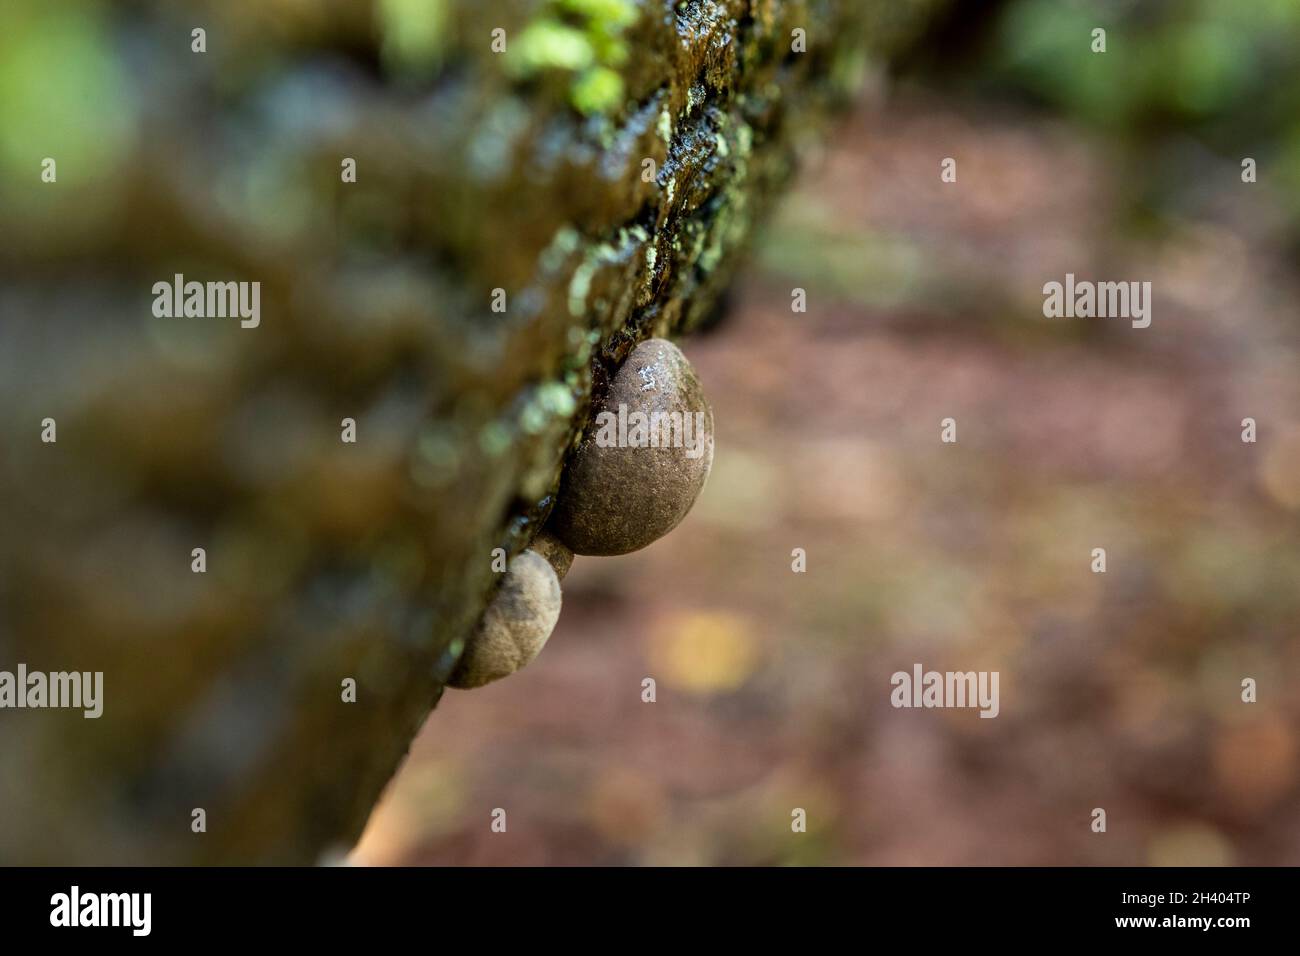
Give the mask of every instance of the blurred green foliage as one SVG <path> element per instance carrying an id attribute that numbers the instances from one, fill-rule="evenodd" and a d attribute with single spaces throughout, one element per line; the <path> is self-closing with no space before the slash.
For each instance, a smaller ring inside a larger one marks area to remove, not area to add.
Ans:
<path id="1" fill-rule="evenodd" d="M 1013 0 L 1002 9 L 990 44 L 970 80 L 987 93 L 1024 95 L 1129 144 L 1141 146 L 1149 175 L 1136 177 L 1150 187 L 1169 172 L 1153 145 L 1170 145 L 1175 153 L 1194 142 L 1234 165 L 1247 155 L 1258 160 L 1260 181 L 1271 179 L 1291 196 L 1289 214 L 1300 220 L 1300 71 L 1300 3 L 1295 0 L 1156 0 L 1138 3 L 1109 0 L 1085 4 L 1048 0 Z M 1093 52 L 1093 30 L 1106 30 L 1106 52 Z M 1163 184 L 1161 191 L 1176 190 L 1175 184 Z"/>
<path id="2" fill-rule="evenodd" d="M 44 157 L 57 157 L 58 182 L 82 201 L 86 187 L 99 186 L 115 172 L 131 143 L 136 119 L 120 63 L 114 57 L 101 4 L 83 2 L 53 5 L 10 1 L 0 6 L 0 173 L 4 181 L 29 180 L 41 173 L 37 163 Z M 10 193 L 0 186 L 11 215 L 20 212 L 19 206 L 48 206 L 51 197 L 42 193 L 40 203 L 34 203 L 19 190 Z"/>
<path id="3" fill-rule="evenodd" d="M 380 0 L 377 11 L 383 42 L 383 55 L 386 63 L 418 73 L 433 73 L 441 65 L 448 23 L 448 12 L 445 0 Z"/>
<path id="4" fill-rule="evenodd" d="M 624 78 L 613 68 L 626 64 L 629 54 L 623 33 L 637 19 L 637 8 L 628 0 L 552 0 L 538 17 L 530 22 L 508 50 L 508 63 L 516 76 L 527 77 L 548 70 L 574 73 L 570 88 L 570 103 L 583 114 L 607 113 L 622 105 L 625 94 Z"/>

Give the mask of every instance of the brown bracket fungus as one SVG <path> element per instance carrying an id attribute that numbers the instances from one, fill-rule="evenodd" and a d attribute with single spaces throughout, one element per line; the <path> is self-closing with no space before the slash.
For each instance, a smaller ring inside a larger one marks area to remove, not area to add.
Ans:
<path id="1" fill-rule="evenodd" d="M 693 368 L 679 349 L 666 339 L 650 339 L 636 346 L 615 374 L 608 392 L 564 471 L 560 492 L 547 528 L 574 553 L 584 555 L 617 555 L 639 550 L 669 532 L 685 517 L 703 487 L 712 464 L 714 440 L 712 413 Z"/>
<path id="2" fill-rule="evenodd" d="M 557 622 L 561 605 L 560 580 L 569 570 L 575 554 L 616 555 L 640 549 L 667 533 L 685 517 L 706 481 L 713 459 L 713 418 L 701 386 L 687 359 L 675 345 L 660 338 L 638 344 L 615 374 L 606 397 L 565 470 L 558 500 L 545 530 L 510 563 L 500 587 L 470 639 L 448 682 L 453 688 L 476 688 L 514 673 L 537 657 Z"/>
<path id="3" fill-rule="evenodd" d="M 527 549 L 512 559 L 497 592 L 476 629 L 466 642 L 465 649 L 448 682 L 451 686 L 464 689 L 475 688 L 510 675 L 526 665 L 536 657 L 553 631 L 561 610 L 561 589 L 556 571 L 548 560 L 536 551 Z"/>

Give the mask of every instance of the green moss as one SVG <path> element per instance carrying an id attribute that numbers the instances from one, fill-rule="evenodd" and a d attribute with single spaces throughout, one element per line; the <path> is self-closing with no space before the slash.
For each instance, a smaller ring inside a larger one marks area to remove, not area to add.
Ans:
<path id="1" fill-rule="evenodd" d="M 59 187 L 85 188 L 112 181 L 132 144 L 136 107 L 113 49 L 111 31 L 99 5 L 93 4 L 66 10 L 55 4 L 16 3 L 0 5 L 0 170 L 7 180 L 36 181 L 41 173 L 41 160 L 48 157 L 56 159 Z"/>
<path id="2" fill-rule="evenodd" d="M 657 131 L 660 138 L 667 144 L 671 143 L 672 129 L 672 120 L 671 115 L 668 109 L 664 107 L 661 111 L 658 118 Z"/>
<path id="3" fill-rule="evenodd" d="M 492 458 L 499 457 L 511 448 L 512 442 L 511 432 L 507 427 L 499 422 L 491 422 L 482 429 L 479 435 L 479 445 L 482 452 Z"/>
<path id="4" fill-rule="evenodd" d="M 568 289 L 568 303 L 570 314 L 575 317 L 580 317 L 584 315 L 591 283 L 599 264 L 598 260 L 590 257 L 583 261 L 575 271 L 570 281 Z"/>
<path id="5" fill-rule="evenodd" d="M 541 254 L 539 258 L 539 264 L 543 273 L 550 273 L 558 271 L 569 257 L 578 249 L 581 243 L 581 234 L 569 224 L 564 224 L 557 231 L 551 241 Z"/>
<path id="6" fill-rule="evenodd" d="M 552 0 L 542 15 L 527 25 L 507 53 L 509 69 L 518 78 L 530 78 L 544 71 L 556 71 L 573 74 L 569 88 L 570 105 L 585 115 L 612 113 L 623 104 L 625 93 L 624 79 L 615 69 L 627 63 L 629 52 L 622 33 L 638 18 L 637 7 L 629 0 Z"/>
<path id="7" fill-rule="evenodd" d="M 399 70 L 425 74 L 432 73 L 441 65 L 448 22 L 446 0 L 380 0 L 375 10 L 383 45 L 382 54 L 386 63 Z"/>
<path id="8" fill-rule="evenodd" d="M 574 82 L 571 89 L 571 99 L 574 107 L 585 115 L 611 112 L 620 105 L 624 97 L 624 83 L 622 77 L 609 67 L 597 66 L 584 71 Z"/>
<path id="9" fill-rule="evenodd" d="M 418 487 L 425 488 L 439 487 L 448 484 L 458 475 L 462 462 L 458 433 L 445 426 L 427 426 L 419 433 L 411 464 L 411 477 Z"/>
<path id="10" fill-rule="evenodd" d="M 537 398 L 538 405 L 551 415 L 561 417 L 567 417 L 573 414 L 576 409 L 576 403 L 570 390 L 561 383 L 547 383 L 540 388 Z"/>
<path id="11" fill-rule="evenodd" d="M 546 69 L 569 71 L 583 70 L 595 62 L 595 52 L 589 39 L 583 31 L 555 20 L 544 19 L 530 23 L 508 49 L 508 62 L 516 75 L 527 77 Z"/>
<path id="12" fill-rule="evenodd" d="M 648 241 L 649 233 L 641 226 L 635 225 L 629 228 L 621 228 L 613 241 L 597 244 L 587 250 L 582 261 L 573 274 L 568 287 L 568 302 L 571 316 L 582 317 L 587 313 L 587 302 L 593 279 L 603 266 L 617 262 L 634 246 Z"/>
<path id="13" fill-rule="evenodd" d="M 559 0 L 558 6 L 562 10 L 585 18 L 592 30 L 599 30 L 614 35 L 632 24 L 637 18 L 636 5 L 630 0 Z"/>

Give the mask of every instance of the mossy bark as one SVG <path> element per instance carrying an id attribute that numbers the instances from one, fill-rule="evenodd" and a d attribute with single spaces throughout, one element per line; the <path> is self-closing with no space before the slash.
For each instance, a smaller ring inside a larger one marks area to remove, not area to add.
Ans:
<path id="1" fill-rule="evenodd" d="M 687 332 L 712 312 L 748 235 L 831 102 L 851 90 L 863 69 L 908 41 L 933 5 L 929 0 L 690 0 L 384 3 L 239 0 L 68 5 L 10 0 L 1 16 L 4 51 L 30 53 L 0 81 L 0 127 L 17 132 L 0 155 L 0 417 L 6 448 L 0 467 L 0 669 L 104 672 L 103 717 L 64 711 L 0 711 L 0 860 L 7 863 L 308 862 L 351 845 L 442 689 L 492 591 L 491 550 L 519 551 L 537 531 L 602 378 L 638 340 Z M 179 273 L 189 280 L 260 281 L 261 320 L 155 317 L 152 286 Z M 58 182 L 41 182 L 42 157 L 58 159 Z M 40 441 L 45 418 L 57 421 L 57 442 Z M 345 418 L 356 420 L 356 443 L 340 439 Z M 794 30 L 806 31 L 806 52 L 792 52 Z M 505 30 L 506 53 L 492 50 L 495 29 Z M 344 160 L 355 160 L 356 182 L 343 182 Z M 194 27 L 205 28 L 205 53 L 195 52 Z M 195 809 L 206 811 L 206 833 L 193 830 Z"/>

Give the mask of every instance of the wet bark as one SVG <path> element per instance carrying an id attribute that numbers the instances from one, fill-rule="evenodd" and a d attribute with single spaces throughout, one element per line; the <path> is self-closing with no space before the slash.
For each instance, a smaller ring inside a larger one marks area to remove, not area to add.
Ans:
<path id="1" fill-rule="evenodd" d="M 5 441 L 0 467 L 0 670 L 103 672 L 103 716 L 86 720 L 80 710 L 0 709 L 0 861 L 8 863 L 310 862 L 350 846 L 442 690 L 462 642 L 492 594 L 491 550 L 520 550 L 544 521 L 564 462 L 606 373 L 641 338 L 683 334 L 710 318 L 749 236 L 831 105 L 921 27 L 932 3 L 867 0 L 564 3 L 350 3 L 209 2 L 182 12 L 160 0 L 78 8 L 10 0 L 0 52 L 31 52 L 0 86 L 0 123 L 18 146 L 0 152 L 0 421 Z M 154 285 L 182 281 L 260 282 L 259 319 L 160 315 Z M 57 159 L 57 181 L 41 181 L 44 157 Z"/>

